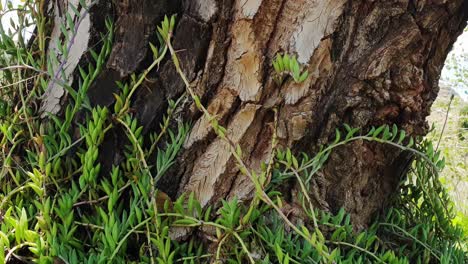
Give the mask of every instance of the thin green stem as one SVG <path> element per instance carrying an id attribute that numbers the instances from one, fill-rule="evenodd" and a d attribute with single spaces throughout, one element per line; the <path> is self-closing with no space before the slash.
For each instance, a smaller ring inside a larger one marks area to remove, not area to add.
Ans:
<path id="1" fill-rule="evenodd" d="M 353 244 L 345 242 L 332 241 L 328 241 L 331 243 L 337 245 L 341 245 L 351 247 L 363 252 L 367 254 L 373 258 L 379 263 L 386 263 L 383 261 L 373 253 L 363 248 Z"/>
<path id="2" fill-rule="evenodd" d="M 133 227 L 119 242 L 117 246 L 112 254 L 109 259 L 108 263 L 112 263 L 112 261 L 115 257 L 119 251 L 121 247 L 122 247 L 126 240 L 130 235 L 141 227 L 145 225 L 153 219 L 151 218 L 147 218 L 138 224 Z"/>
<path id="3" fill-rule="evenodd" d="M 380 223 L 377 225 L 385 226 L 389 227 L 394 228 L 401 232 L 408 237 L 409 237 L 421 245 L 429 251 L 433 256 L 439 260 L 441 260 L 440 259 L 439 255 L 436 254 L 433 249 L 423 242 L 419 240 L 419 239 L 402 228 L 396 225 L 389 223 Z"/>
<path id="4" fill-rule="evenodd" d="M 241 245 L 242 248 L 247 255 L 249 260 L 252 264 L 255 264 L 255 261 L 252 256 L 244 242 L 237 232 L 232 232 L 232 233 L 237 240 L 238 240 Z"/>

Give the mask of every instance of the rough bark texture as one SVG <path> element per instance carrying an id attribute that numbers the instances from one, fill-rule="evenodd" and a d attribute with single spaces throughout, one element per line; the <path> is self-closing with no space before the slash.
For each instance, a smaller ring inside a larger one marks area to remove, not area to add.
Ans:
<path id="1" fill-rule="evenodd" d="M 259 170 L 262 162 L 270 160 L 272 135 L 276 133 L 282 147 L 291 147 L 296 151 L 314 151 L 318 145 L 327 143 L 333 135 L 335 128 L 345 123 L 365 129 L 373 125 L 396 124 L 412 135 L 423 135 L 428 131 L 425 119 L 438 92 L 438 79 L 447 54 L 465 25 L 468 14 L 468 1 L 458 0 L 329 0 L 184 0 L 180 1 L 158 0 L 124 0 L 111 5 L 99 3 L 107 8 L 96 8 L 90 13 L 92 29 L 102 29 L 102 17 L 107 14 L 114 17 L 116 24 L 116 41 L 107 67 L 90 91 L 90 99 L 95 104 L 111 105 L 116 87 L 114 82 L 128 77 L 130 73 L 143 69 L 150 61 L 151 55 L 147 42 L 154 39 L 156 26 L 164 15 L 177 13 L 178 21 L 173 42 L 181 60 L 182 68 L 209 110 L 228 131 L 228 138 L 242 146 L 246 164 L 253 170 Z M 358 227 L 364 226 L 394 190 L 409 157 L 391 147 L 364 142 L 354 142 L 335 151 L 326 166 L 314 180 L 313 196 L 317 205 L 332 212 L 344 206 Z M 172 196 L 194 191 L 203 205 L 214 203 L 220 199 L 236 196 L 243 200 L 251 198 L 253 187 L 248 178 L 240 173 L 226 143 L 216 137 L 208 122 L 189 101 L 180 112 L 180 118 L 191 120 L 194 126 L 186 142 L 178 166 L 159 182 L 159 187 Z M 171 62 L 166 60 L 157 72 L 152 74 L 138 92 L 133 105 L 146 131 L 155 130 L 169 99 L 178 98 L 185 89 Z M 287 79 L 281 86 L 274 83 L 271 62 L 278 52 L 297 55 L 298 60 L 311 74 L 301 85 Z M 118 161 L 118 155 L 106 157 L 107 165 Z M 294 194 L 296 187 L 292 184 L 286 191 Z M 274 108 L 278 113 L 278 123 L 274 123 Z M 106 142 L 112 148 L 113 142 Z"/>

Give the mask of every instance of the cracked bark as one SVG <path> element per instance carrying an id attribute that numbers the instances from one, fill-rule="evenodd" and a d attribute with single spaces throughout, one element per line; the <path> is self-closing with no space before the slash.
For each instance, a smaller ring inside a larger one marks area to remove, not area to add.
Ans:
<path id="1" fill-rule="evenodd" d="M 111 15 L 116 23 L 116 41 L 106 68 L 88 93 L 93 104 L 112 105 L 112 94 L 116 89 L 115 81 L 125 80 L 131 73 L 142 69 L 150 63 L 151 56 L 147 42 L 154 39 L 156 25 L 164 15 L 178 13 L 178 22 L 173 42 L 181 60 L 182 67 L 211 114 L 219 118 L 219 123 L 228 128 L 228 135 L 243 148 L 245 162 L 252 170 L 259 170 L 262 162 L 270 159 L 272 135 L 276 132 L 282 147 L 291 147 L 295 152 L 304 151 L 312 152 L 321 144 L 326 144 L 333 135 L 334 129 L 344 123 L 367 130 L 372 125 L 396 124 L 412 135 L 424 135 L 427 131 L 426 117 L 438 91 L 438 79 L 446 56 L 455 40 L 465 26 L 468 14 L 468 2 L 461 0 L 398 0 L 364 1 L 336 0 L 330 1 L 308 0 L 184 0 L 180 1 L 158 0 L 127 0 L 103 9 L 93 9 L 91 13 L 91 36 L 102 30 L 102 16 Z M 391 147 L 367 142 L 356 142 L 335 150 L 325 167 L 314 180 L 313 195 L 319 207 L 333 211 L 345 206 L 357 227 L 365 226 L 372 214 L 381 209 L 390 194 L 394 191 L 409 157 Z M 173 197 L 185 192 L 195 192 L 203 205 L 215 203 L 223 198 L 237 197 L 242 200 L 249 200 L 254 191 L 251 182 L 238 171 L 236 164 L 225 143 L 216 138 L 206 119 L 190 104 L 185 104 L 177 118 L 191 121 L 194 125 L 177 165 L 159 183 L 159 187 Z M 164 61 L 158 73 L 152 73 L 137 94 L 133 106 L 146 132 L 155 130 L 165 110 L 168 100 L 176 98 L 184 92 L 184 86 L 170 61 Z M 279 87 L 272 79 L 271 61 L 278 52 L 294 53 L 310 74 L 307 80 L 299 85 L 288 79 Z M 111 143 L 104 150 L 108 166 L 119 159 Z M 278 113 L 278 125 L 274 126 L 274 108 Z M 287 191 L 294 195 L 296 187 L 292 184 Z M 97 42 L 91 37 L 90 46 Z"/>

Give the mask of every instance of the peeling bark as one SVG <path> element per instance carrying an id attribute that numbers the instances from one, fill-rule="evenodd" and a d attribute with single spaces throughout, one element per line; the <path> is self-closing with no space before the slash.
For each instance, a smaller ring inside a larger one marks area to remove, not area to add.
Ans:
<path id="1" fill-rule="evenodd" d="M 78 6 L 80 0 L 71 0 L 66 2 L 62 1 L 50 2 L 48 8 L 54 11 L 54 26 L 51 35 L 52 40 L 49 45 L 48 50 L 51 65 L 51 69 L 54 74 L 54 78 L 60 78 L 66 84 L 71 86 L 73 82 L 73 73 L 77 66 L 81 58 L 87 51 L 90 38 L 91 20 L 88 12 L 84 9 L 80 10 L 80 18 L 75 14 L 69 5 Z M 62 83 L 53 80 L 46 91 L 44 99 L 41 106 L 41 112 L 55 114 L 59 113 L 61 107 L 60 103 L 66 93 Z M 67 25 L 66 29 L 71 37 L 63 43 L 68 50 L 69 55 L 65 57 L 66 54 L 61 54 L 58 44 L 62 38 L 61 25 Z M 76 26 L 73 28 L 68 24 L 64 13 L 69 13 Z M 88 5 L 92 2 L 88 0 L 86 3 Z"/>
<path id="2" fill-rule="evenodd" d="M 88 94 L 94 104 L 112 105 L 113 101 L 111 94 L 117 88 L 113 82 L 126 79 L 130 73 L 146 67 L 151 57 L 147 42 L 154 38 L 155 27 L 164 14 L 178 13 L 178 22 L 173 42 L 181 61 L 181 66 L 212 115 L 226 128 L 232 141 L 242 145 L 245 163 L 253 170 L 260 170 L 261 163 L 270 159 L 272 137 L 276 133 L 281 147 L 290 147 L 294 150 L 313 152 L 321 144 L 326 144 L 333 136 L 335 128 L 345 123 L 365 130 L 374 125 L 395 124 L 412 135 L 424 135 L 427 131 L 426 117 L 438 92 L 438 79 L 445 59 L 453 43 L 464 27 L 468 16 L 468 5 L 467 1 L 367 0 L 358 1 L 342 0 L 325 1 L 315 0 L 191 0 L 175 1 L 127 0 L 114 7 L 113 15 L 116 22 L 116 42 L 106 68 Z M 410 157 L 392 147 L 364 142 L 355 142 L 339 149 L 331 155 L 329 162 L 314 180 L 313 193 L 317 207 L 333 211 L 345 207 L 358 227 L 364 226 L 394 190 Z M 247 178 L 240 173 L 226 143 L 216 137 L 205 117 L 196 111 L 194 105 L 187 104 L 180 111 L 180 118 L 191 120 L 194 126 L 186 142 L 177 166 L 159 183 L 159 187 L 173 197 L 193 190 L 204 205 L 235 196 L 242 200 L 250 199 L 254 188 Z M 134 107 L 146 131 L 154 130 L 164 112 L 167 100 L 176 98 L 184 92 L 184 86 L 170 61 L 162 63 L 158 73 L 152 73 L 137 94 Z M 272 60 L 277 53 L 294 54 L 310 74 L 305 82 L 298 84 L 288 78 L 279 86 L 273 80 Z M 278 123 L 274 123 L 274 109 L 278 114 Z M 287 191 L 294 195 L 296 186 Z"/>

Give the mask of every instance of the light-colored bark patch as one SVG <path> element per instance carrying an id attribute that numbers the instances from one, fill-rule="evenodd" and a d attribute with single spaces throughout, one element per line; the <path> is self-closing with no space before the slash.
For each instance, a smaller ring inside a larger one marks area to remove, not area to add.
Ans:
<path id="1" fill-rule="evenodd" d="M 217 138 L 200 157 L 196 159 L 190 180 L 185 190 L 188 192 L 194 192 L 197 198 L 203 206 L 207 205 L 216 195 L 219 199 L 223 194 L 219 192 L 219 185 L 230 184 L 227 182 L 223 182 L 223 175 L 225 172 L 232 156 L 230 144 L 223 139 Z M 235 144 L 239 143 L 254 119 L 256 112 L 260 106 L 252 104 L 247 104 L 235 115 L 227 130 L 227 137 Z"/>
<path id="2" fill-rule="evenodd" d="M 262 62 L 255 39 L 251 23 L 244 20 L 239 20 L 234 26 L 232 31 L 233 39 L 229 53 L 228 62 L 226 69 L 226 73 L 223 86 L 237 92 L 241 101 L 257 101 L 259 98 L 259 92 L 262 86 L 260 80 L 261 66 Z"/>
<path id="3" fill-rule="evenodd" d="M 308 63 L 314 51 L 317 47 L 322 39 L 334 31 L 336 22 L 343 11 L 346 0 L 336 0 L 330 1 L 316 0 L 308 1 L 308 5 L 311 5 L 307 10 L 304 18 L 298 26 L 297 30 L 293 33 L 291 40 L 291 46 L 293 46 L 298 55 L 298 61 L 302 63 Z"/>
<path id="4" fill-rule="evenodd" d="M 63 83 L 71 85 L 73 81 L 73 74 L 81 58 L 88 48 L 88 44 L 90 37 L 90 32 L 91 22 L 89 14 L 84 14 L 84 11 L 81 11 L 82 19 L 78 26 L 76 33 L 72 33 L 73 28 L 69 30 L 70 37 L 74 34 L 76 34 L 74 41 L 70 47 L 69 54 L 67 58 L 61 56 L 57 43 L 60 39 L 62 34 L 60 29 L 60 25 L 65 23 L 65 18 L 60 16 L 57 5 L 55 2 L 54 9 L 55 14 L 54 21 L 54 26 L 51 37 L 48 53 L 50 57 L 54 54 L 58 57 L 59 65 L 53 65 L 53 69 L 54 75 L 61 67 L 64 74 L 58 73 L 58 80 L 50 81 L 51 84 L 45 92 L 43 101 L 41 106 L 41 110 L 45 116 L 47 113 L 56 114 L 60 111 L 60 102 L 65 93 L 63 86 Z M 68 7 L 68 12 L 74 20 L 76 24 L 79 19 L 74 13 L 70 7 Z M 79 5 L 79 0 L 69 1 L 68 5 L 74 5 L 75 7 Z M 69 46 L 69 43 L 64 43 L 65 47 Z M 89 6 L 90 0 L 86 1 Z M 64 63 L 63 67 L 59 66 Z M 52 80 L 55 77 L 51 77 Z"/>
<path id="5" fill-rule="evenodd" d="M 314 85 L 320 77 L 327 76 L 331 70 L 333 65 L 332 64 L 330 54 L 331 45 L 331 41 L 328 37 L 327 39 L 321 41 L 314 53 L 312 57 L 310 65 L 307 69 L 309 72 L 309 76 L 304 82 L 300 83 L 296 83 L 292 81 L 287 84 L 283 89 L 285 103 L 289 105 L 293 105 L 297 103 L 301 98 L 306 97 L 308 93 L 310 88 L 315 89 Z"/>
<path id="6" fill-rule="evenodd" d="M 295 115 L 291 120 L 292 131 L 291 136 L 293 138 L 291 139 L 296 141 L 301 139 L 304 135 L 307 128 L 308 122 L 307 118 L 301 115 Z"/>
<path id="7" fill-rule="evenodd" d="M 254 101 L 258 100 L 258 93 L 261 87 L 261 84 L 259 80 L 260 60 L 257 55 L 252 52 L 248 52 L 239 59 L 237 64 L 236 64 L 238 83 L 237 87 L 239 92 L 239 96 L 242 101 Z"/>
<path id="8" fill-rule="evenodd" d="M 243 17 L 245 18 L 249 18 L 249 19 L 253 18 L 258 11 L 262 3 L 262 0 L 240 0 L 238 3 L 240 11 L 241 11 Z"/>
<path id="9" fill-rule="evenodd" d="M 255 171 L 258 176 L 262 171 L 262 164 L 266 164 L 271 160 L 272 150 L 273 152 L 272 140 L 275 129 L 273 122 L 263 123 L 262 120 L 256 120 L 248 134 L 245 135 L 243 145 L 242 145 L 247 165 L 251 171 Z M 241 201 L 252 199 L 255 193 L 255 187 L 251 179 L 246 175 L 240 172 L 235 176 L 234 188 L 231 189 L 227 199 L 232 199 L 236 197 Z"/>
<path id="10" fill-rule="evenodd" d="M 296 83 L 292 80 L 284 89 L 284 99 L 286 104 L 294 104 L 298 102 L 301 98 L 305 96 L 309 88 L 310 81 L 300 83 Z"/>
<path id="11" fill-rule="evenodd" d="M 196 0 L 196 4 L 198 12 L 201 18 L 205 21 L 209 21 L 216 13 L 218 9 L 217 5 L 215 0 Z"/>
<path id="12" fill-rule="evenodd" d="M 210 114 L 219 121 L 228 113 L 235 99 L 231 92 L 226 89 L 223 89 L 216 95 L 214 99 L 210 104 L 207 109 Z M 204 114 L 195 124 L 189 136 L 184 144 L 184 148 L 189 148 L 195 143 L 206 138 L 211 130 L 213 131 L 210 121 Z"/>

